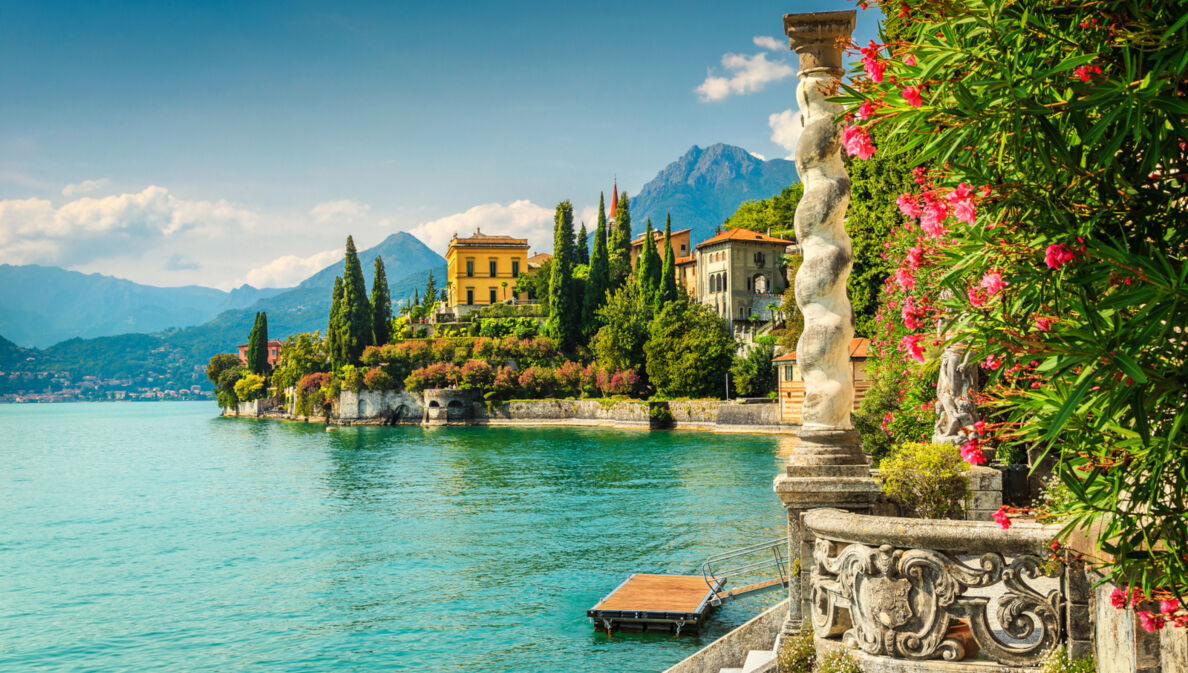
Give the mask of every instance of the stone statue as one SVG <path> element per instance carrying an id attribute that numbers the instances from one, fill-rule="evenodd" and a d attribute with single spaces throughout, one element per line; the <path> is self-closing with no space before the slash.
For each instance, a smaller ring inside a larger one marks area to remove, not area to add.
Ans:
<path id="1" fill-rule="evenodd" d="M 937 418 L 932 439 L 933 443 L 948 443 L 960 446 L 969 439 L 970 433 L 967 429 L 973 426 L 978 419 L 978 412 L 974 396 L 978 388 L 978 364 L 971 361 L 971 352 L 963 342 L 947 345 L 942 354 L 936 391 L 937 399 L 935 406 Z M 942 319 L 938 325 L 938 335 L 943 337 L 949 322 Z M 952 297 L 951 291 L 945 290 L 941 298 Z"/>

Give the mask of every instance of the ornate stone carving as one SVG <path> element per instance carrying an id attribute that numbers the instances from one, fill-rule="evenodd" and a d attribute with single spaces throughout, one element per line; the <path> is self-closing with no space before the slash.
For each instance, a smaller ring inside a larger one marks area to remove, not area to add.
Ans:
<path id="1" fill-rule="evenodd" d="M 815 635 L 823 638 L 841 635 L 844 643 L 873 655 L 910 659 L 962 660 L 967 654 L 961 639 L 948 636 L 955 619 L 967 619 L 973 638 L 986 655 L 1003 665 L 1022 666 L 1037 664 L 1045 653 L 1059 642 L 1062 632 L 1064 599 L 1058 589 L 1043 595 L 1025 581 L 1046 575 L 1040 557 L 1023 553 L 1008 561 L 1000 552 L 985 552 L 978 558 L 978 568 L 967 565 L 951 553 L 924 549 L 903 549 L 885 545 L 876 548 L 855 542 L 838 550 L 840 543 L 816 539 L 811 577 L 811 617 Z M 1003 593 L 994 599 L 966 594 L 968 589 L 1002 584 Z M 987 614 L 993 601 L 999 630 L 1008 637 L 1005 641 L 998 638 Z"/>

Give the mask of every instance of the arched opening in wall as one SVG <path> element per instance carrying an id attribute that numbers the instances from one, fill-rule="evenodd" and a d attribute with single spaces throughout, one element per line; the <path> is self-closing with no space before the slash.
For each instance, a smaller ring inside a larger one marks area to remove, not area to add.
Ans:
<path id="1" fill-rule="evenodd" d="M 453 409 L 457 409 L 462 408 L 463 404 L 460 400 L 455 399 L 448 402 L 448 408 Z"/>
<path id="2" fill-rule="evenodd" d="M 369 410 L 367 402 L 364 399 L 360 398 L 357 404 L 357 418 L 366 418 L 369 414 Z"/>
<path id="3" fill-rule="evenodd" d="M 752 286 L 756 294 L 769 294 L 769 282 L 767 277 L 762 274 L 755 274 L 752 279 Z"/>
<path id="4" fill-rule="evenodd" d="M 439 402 L 436 400 L 431 400 L 427 405 L 431 408 L 439 408 L 440 406 Z"/>

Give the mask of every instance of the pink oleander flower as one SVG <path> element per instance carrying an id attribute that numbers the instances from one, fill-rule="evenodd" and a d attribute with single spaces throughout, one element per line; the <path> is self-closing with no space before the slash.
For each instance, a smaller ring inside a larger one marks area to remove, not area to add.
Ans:
<path id="1" fill-rule="evenodd" d="M 918 63 L 914 55 L 908 54 L 903 59 L 904 63 L 909 66 L 914 66 Z"/>
<path id="2" fill-rule="evenodd" d="M 844 131 L 843 138 L 843 144 L 848 154 L 864 160 L 868 159 L 874 155 L 876 148 L 872 143 L 870 138 L 865 128 L 858 126 L 847 126 Z"/>
<path id="3" fill-rule="evenodd" d="M 981 366 L 986 369 L 996 370 L 1001 366 L 1002 362 L 1001 358 L 994 354 L 991 354 L 986 357 Z"/>
<path id="4" fill-rule="evenodd" d="M 918 199 L 915 195 L 907 194 L 902 194 L 897 197 L 897 204 L 901 212 L 906 216 L 915 218 L 920 216 L 922 212 Z"/>
<path id="5" fill-rule="evenodd" d="M 1165 627 L 1165 622 L 1164 618 L 1149 611 L 1140 611 L 1136 613 L 1140 624 L 1146 631 L 1153 633 Z"/>
<path id="6" fill-rule="evenodd" d="M 924 251 L 922 247 L 918 245 L 911 247 L 907 253 L 905 259 L 910 268 L 917 269 L 923 264 L 924 258 Z"/>
<path id="7" fill-rule="evenodd" d="M 960 450 L 962 458 L 968 463 L 975 466 L 987 464 L 987 460 L 983 451 L 978 446 L 976 442 L 972 441 L 968 441 L 961 446 Z"/>
<path id="8" fill-rule="evenodd" d="M 1175 599 L 1163 599 L 1160 603 L 1160 612 L 1170 615 L 1170 614 L 1174 613 L 1180 609 L 1181 605 L 1180 601 Z"/>
<path id="9" fill-rule="evenodd" d="M 916 285 L 916 279 L 909 269 L 900 268 L 896 270 L 894 276 L 895 282 L 900 285 L 903 289 L 908 290 L 914 289 Z"/>
<path id="10" fill-rule="evenodd" d="M 1058 269 L 1073 259 L 1074 255 L 1073 251 L 1064 245 L 1053 243 L 1047 249 L 1045 255 L 1045 261 L 1047 266 L 1052 269 Z"/>
<path id="11" fill-rule="evenodd" d="M 925 202 L 921 221 L 921 229 L 935 238 L 939 238 L 945 235 L 945 227 L 943 222 L 948 216 L 948 207 L 944 202 L 937 200 L 927 193 L 924 197 Z"/>
<path id="12" fill-rule="evenodd" d="M 918 362 L 923 363 L 924 359 L 923 351 L 920 343 L 921 335 L 917 334 L 910 334 L 903 337 L 900 342 L 899 347 L 902 351 Z"/>
<path id="13" fill-rule="evenodd" d="M 1039 317 L 1035 319 L 1034 324 L 1039 331 L 1048 332 L 1055 321 L 1055 318 L 1043 317 Z"/>
<path id="14" fill-rule="evenodd" d="M 886 66 L 885 62 L 880 59 L 879 53 L 880 49 L 879 45 L 872 40 L 867 47 L 860 49 L 864 71 L 871 80 L 875 83 L 882 83 Z"/>
<path id="15" fill-rule="evenodd" d="M 916 166 L 912 171 L 914 181 L 919 184 L 923 184 L 927 181 L 925 169 L 921 166 Z"/>
<path id="16" fill-rule="evenodd" d="M 1137 607 L 1141 603 L 1146 600 L 1146 595 L 1140 587 L 1133 587 L 1131 594 L 1131 607 Z"/>
<path id="17" fill-rule="evenodd" d="M 867 120 L 872 116 L 876 108 L 876 106 L 873 101 L 867 100 L 860 105 L 857 111 L 857 117 L 861 120 Z"/>
<path id="18" fill-rule="evenodd" d="M 973 428 L 979 435 L 985 433 L 986 424 L 984 420 L 979 420 L 974 423 Z"/>
<path id="19" fill-rule="evenodd" d="M 923 100 L 918 87 L 911 86 L 905 88 L 901 91 L 901 95 L 908 104 L 914 107 L 918 108 L 922 106 Z"/>
<path id="20" fill-rule="evenodd" d="M 996 270 L 992 270 L 985 274 L 979 284 L 980 287 L 986 289 L 991 297 L 1009 285 L 1003 279 L 1001 273 Z"/>
<path id="21" fill-rule="evenodd" d="M 974 287 L 967 288 L 967 296 L 968 300 L 972 306 L 979 307 L 985 305 L 987 298 L 987 294 L 984 288 Z"/>
<path id="22" fill-rule="evenodd" d="M 1009 529 L 1011 525 L 1011 521 L 1009 516 L 1005 511 L 1005 507 L 1002 507 L 992 515 L 993 520 L 1004 530 Z"/>
<path id="23" fill-rule="evenodd" d="M 1111 593 L 1110 597 L 1111 605 L 1116 609 L 1125 609 L 1128 604 L 1128 596 L 1126 591 L 1119 587 L 1115 587 Z"/>
<path id="24" fill-rule="evenodd" d="M 1084 65 L 1074 69 L 1073 76 L 1086 83 L 1090 81 L 1094 75 L 1101 75 L 1103 71 L 1101 67 L 1096 65 Z"/>
<path id="25" fill-rule="evenodd" d="M 918 329 L 922 326 L 916 317 L 920 309 L 915 306 L 912 296 L 907 296 L 901 310 L 901 317 L 905 326 L 910 330 Z"/>
<path id="26" fill-rule="evenodd" d="M 966 183 L 962 182 L 959 186 L 952 191 L 948 196 L 949 202 L 953 205 L 954 211 L 954 217 L 958 220 L 969 224 L 973 224 L 976 217 L 976 207 L 973 201 L 973 189 Z"/>

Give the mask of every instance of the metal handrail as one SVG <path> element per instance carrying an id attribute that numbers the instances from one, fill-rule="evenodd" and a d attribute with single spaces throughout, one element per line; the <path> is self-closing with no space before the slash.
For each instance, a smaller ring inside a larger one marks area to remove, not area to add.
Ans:
<path id="1" fill-rule="evenodd" d="M 703 577 L 713 593 L 713 604 L 720 604 L 722 599 L 735 596 L 734 592 L 727 592 L 724 596 L 720 593 L 731 577 L 754 575 L 758 575 L 765 571 L 774 571 L 768 573 L 771 577 L 756 584 L 763 584 L 779 580 L 779 584 L 771 584 L 771 586 L 786 586 L 789 580 L 789 574 L 786 556 L 788 538 L 784 537 L 755 544 L 710 556 L 702 565 Z M 749 556 L 766 555 L 769 551 L 772 558 L 753 559 L 728 567 L 720 567 L 724 562 Z"/>

